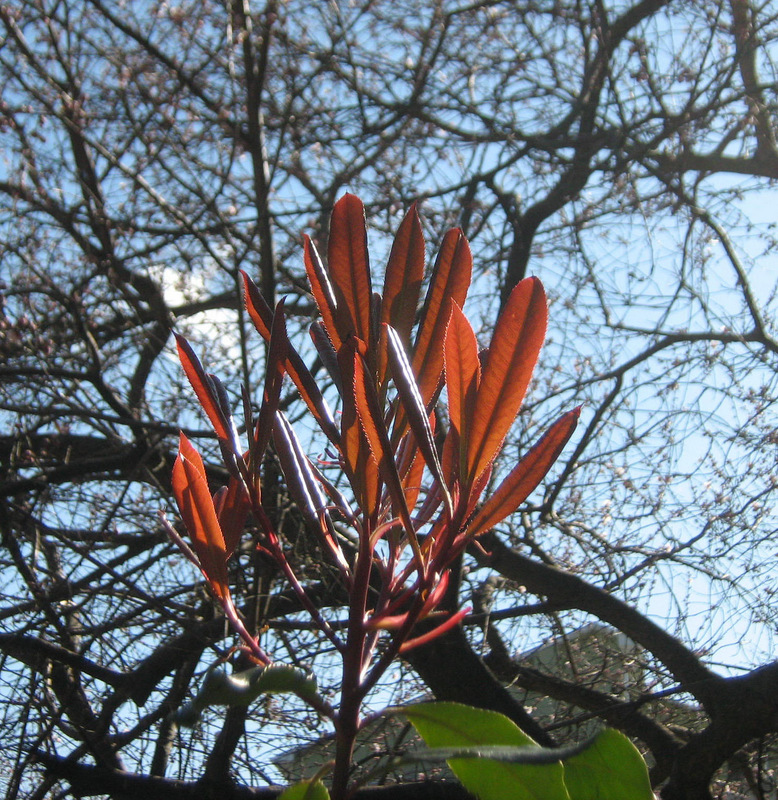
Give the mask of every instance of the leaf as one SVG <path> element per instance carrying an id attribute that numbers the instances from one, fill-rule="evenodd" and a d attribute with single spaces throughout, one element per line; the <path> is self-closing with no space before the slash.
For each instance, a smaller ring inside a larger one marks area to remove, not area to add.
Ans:
<path id="1" fill-rule="evenodd" d="M 339 544 L 333 533 L 326 497 L 321 487 L 314 468 L 305 454 L 293 429 L 282 412 L 278 411 L 273 433 L 276 450 L 290 495 L 300 510 L 310 530 L 323 539 L 333 558 L 344 573 L 348 574 L 348 566 Z"/>
<path id="2" fill-rule="evenodd" d="M 453 703 L 435 702 L 394 709 L 408 717 L 431 750 L 414 753 L 407 759 L 425 762 L 445 759 L 466 788 L 483 800 L 653 800 L 646 763 L 627 737 L 615 730 L 604 729 L 587 742 L 563 748 L 540 748 L 505 716 L 494 712 Z"/>
<path id="3" fill-rule="evenodd" d="M 542 285 L 537 278 L 526 278 L 514 288 L 497 322 L 476 399 L 476 406 L 468 446 L 466 485 L 470 486 L 494 459 L 519 411 L 544 339 L 547 320 L 547 303 Z"/>
<path id="4" fill-rule="evenodd" d="M 322 317 L 323 325 L 336 351 L 340 347 L 342 341 L 335 324 L 335 319 L 338 312 L 336 297 L 333 288 L 318 252 L 312 240 L 306 235 L 304 239 L 304 262 L 312 294 Z"/>
<path id="5" fill-rule="evenodd" d="M 421 290 L 424 271 L 425 255 L 425 246 L 423 233 L 416 203 L 413 203 L 400 226 L 394 240 L 386 270 L 383 289 L 380 322 L 390 325 L 397 333 L 404 346 L 410 349 L 410 338 Z"/>
<path id="6" fill-rule="evenodd" d="M 263 297 L 259 289 L 245 271 L 241 270 L 241 274 L 243 281 L 243 292 L 245 305 L 253 324 L 264 340 L 269 342 L 271 336 L 271 332 L 273 320 L 273 311 Z"/>
<path id="7" fill-rule="evenodd" d="M 328 791 L 322 782 L 316 778 L 311 780 L 304 780 L 290 786 L 279 795 L 278 800 L 329 800 L 330 796 Z"/>
<path id="8" fill-rule="evenodd" d="M 372 516 L 378 505 L 380 490 L 378 463 L 371 453 L 371 449 L 360 422 L 356 404 L 354 385 L 355 379 L 354 367 L 355 354 L 366 345 L 355 337 L 350 337 L 341 347 L 338 352 L 338 363 L 343 385 L 340 447 L 343 458 L 343 465 L 360 507 L 365 514 Z"/>
<path id="9" fill-rule="evenodd" d="M 495 745 L 508 745 L 519 748 L 537 747 L 533 740 L 525 734 L 508 718 L 496 712 L 449 702 L 432 702 L 397 709 L 410 720 L 429 747 L 445 747 L 468 748 Z M 449 765 L 467 790 L 475 794 L 482 800 L 570 800 L 563 781 L 564 770 L 560 761 L 541 765 L 515 764 L 485 759 L 454 759 L 449 760 Z"/>
<path id="10" fill-rule="evenodd" d="M 654 800 L 654 794 L 651 789 L 648 771 L 645 761 L 632 743 L 624 734 L 612 729 L 602 729 L 581 752 L 564 761 L 566 783 L 571 800 Z"/>
<path id="11" fill-rule="evenodd" d="M 429 631 L 414 638 L 406 640 L 399 649 L 400 654 L 404 654 L 417 647 L 425 644 L 443 635 L 448 631 L 457 626 L 472 609 L 468 607 L 464 607 L 450 616 L 443 622 Z"/>
<path id="12" fill-rule="evenodd" d="M 407 438 L 402 445 L 402 449 L 398 454 L 398 469 L 401 475 L 403 488 L 408 508 L 412 510 L 415 508 L 422 486 L 425 462 L 414 442 Z M 411 454 L 406 458 L 406 448 Z"/>
<path id="13" fill-rule="evenodd" d="M 354 335 L 371 346 L 372 342 L 370 321 L 372 296 L 364 207 L 360 199 L 351 194 L 345 194 L 334 206 L 331 218 L 328 248 L 328 267 L 337 304 L 334 321 L 341 342 L 345 342 L 350 335 Z"/>
<path id="14" fill-rule="evenodd" d="M 340 374 L 337 362 L 337 353 L 323 325 L 318 321 L 314 321 L 310 326 L 309 333 L 321 362 L 339 393 L 342 393 L 342 387 Z"/>
<path id="15" fill-rule="evenodd" d="M 306 700 L 313 700 L 318 698 L 318 688 L 316 678 L 310 671 L 289 665 L 279 664 L 274 664 L 264 668 L 254 684 L 255 688 L 261 692 L 270 693 L 292 693 Z M 243 673 L 238 673 L 235 677 L 239 677 Z"/>
<path id="16" fill-rule="evenodd" d="M 287 350 L 286 371 L 292 379 L 306 405 L 329 440 L 337 446 L 339 440 L 339 433 L 331 412 L 313 377 L 299 354 L 293 347 L 289 346 Z M 270 341 L 274 315 L 256 286 L 246 273 L 241 271 L 243 279 L 244 299 L 248 313 L 255 327 L 265 341 Z"/>
<path id="17" fill-rule="evenodd" d="M 468 525 L 469 535 L 476 536 L 493 527 L 515 511 L 519 506 L 539 484 L 558 457 L 576 427 L 580 413 L 580 407 L 566 413 L 556 421 L 526 455 L 520 461 L 476 513 Z"/>
<path id="18" fill-rule="evenodd" d="M 383 290 L 380 300 L 378 316 L 379 323 L 391 326 L 397 333 L 405 348 L 410 351 L 412 330 L 416 315 L 424 273 L 425 255 L 425 244 L 417 204 L 413 203 L 403 220 L 394 240 L 385 274 Z M 378 383 L 384 398 L 388 365 L 386 335 L 384 329 L 380 326 L 377 365 Z"/>
<path id="19" fill-rule="evenodd" d="M 402 763 L 433 763 L 457 759 L 484 759 L 513 764 L 552 765 L 578 754 L 590 746 L 590 741 L 570 746 L 557 748 L 548 748 L 531 745 L 526 746 L 486 745 L 463 747 L 442 747 L 428 748 L 409 752 L 402 759 Z"/>
<path id="20" fill-rule="evenodd" d="M 460 229 L 453 229 L 446 234 L 433 270 L 426 296 L 412 361 L 413 371 L 417 378 L 420 394 L 426 407 L 430 404 L 441 384 L 443 361 L 443 344 L 450 313 L 451 300 L 455 301 L 460 307 L 464 305 L 472 274 L 472 257 L 467 240 Z"/>
<path id="21" fill-rule="evenodd" d="M 412 369 L 398 335 L 389 325 L 383 325 L 387 340 L 389 360 L 396 389 L 406 418 L 416 440 L 417 445 L 429 470 L 438 483 L 450 518 L 453 512 L 451 500 L 437 453 L 432 431 L 422 397 Z M 394 432 L 400 427 L 399 435 L 402 435 L 402 422 L 398 416 Z"/>
<path id="22" fill-rule="evenodd" d="M 455 433 L 451 440 L 458 444 L 458 462 L 457 477 L 464 476 L 466 469 L 467 444 L 469 440 L 469 429 L 475 413 L 475 405 L 480 379 L 480 366 L 477 341 L 471 325 L 457 304 L 452 301 L 451 315 L 446 332 L 444 349 L 445 369 L 450 424 Z"/>
<path id="23" fill-rule="evenodd" d="M 214 496 L 214 504 L 225 544 L 225 554 L 227 558 L 235 551 L 244 530 L 247 517 L 251 507 L 251 503 L 245 491 L 243 482 L 231 475 L 227 487 L 222 487 Z"/>
<path id="24" fill-rule="evenodd" d="M 403 488 L 394 458 L 388 433 L 381 413 L 375 388 L 369 378 L 365 361 L 356 347 L 354 351 L 353 373 L 354 377 L 353 386 L 356 409 L 372 455 L 379 467 L 382 479 L 389 490 L 395 515 L 400 518 L 417 562 L 418 569 L 423 572 L 424 564 L 414 526 L 409 513 Z"/>
<path id="25" fill-rule="evenodd" d="M 326 499 L 317 482 L 311 466 L 293 429 L 282 412 L 278 411 L 276 424 L 274 428 L 274 442 L 285 480 L 295 503 L 310 526 L 318 527 L 319 514 L 326 512 Z"/>
<path id="26" fill-rule="evenodd" d="M 284 311 L 284 299 L 276 305 L 267 356 L 264 391 L 255 433 L 252 454 L 252 463 L 257 475 L 266 448 L 271 438 L 276 412 L 278 408 L 288 354 L 291 349 L 287 336 Z"/>
<path id="27" fill-rule="evenodd" d="M 232 432 L 231 427 L 221 406 L 213 383 L 204 370 L 200 361 L 185 338 L 177 333 L 174 333 L 180 361 L 187 377 L 194 390 L 200 404 L 212 425 L 218 438 L 224 442 L 232 442 Z"/>
<path id="28" fill-rule="evenodd" d="M 202 571 L 214 592 L 221 601 L 229 597 L 226 562 L 227 554 L 225 542 L 217 516 L 213 500 L 209 490 L 201 457 L 183 433 L 180 433 L 179 455 L 174 464 L 172 479 L 173 493 L 178 505 L 180 513 L 192 540 L 194 550 L 199 560 Z"/>

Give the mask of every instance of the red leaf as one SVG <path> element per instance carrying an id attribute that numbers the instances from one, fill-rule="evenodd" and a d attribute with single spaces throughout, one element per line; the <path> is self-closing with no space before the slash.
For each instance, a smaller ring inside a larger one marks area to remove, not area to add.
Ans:
<path id="1" fill-rule="evenodd" d="M 273 320 L 273 312 L 256 285 L 245 271 L 241 270 L 241 275 L 243 280 L 244 300 L 245 305 L 253 324 L 264 340 L 269 342 Z"/>
<path id="2" fill-rule="evenodd" d="M 455 301 L 460 307 L 464 305 L 471 278 L 472 268 L 472 257 L 468 242 L 460 229 L 453 229 L 446 234 L 434 268 L 426 296 L 412 361 L 413 369 L 418 381 L 419 390 L 425 406 L 429 405 L 441 385 L 443 362 L 443 345 L 446 327 L 450 316 L 451 300 Z"/>
<path id="3" fill-rule="evenodd" d="M 411 461 L 410 465 L 405 466 L 405 462 L 402 462 L 399 468 L 402 479 L 402 483 L 406 499 L 406 503 L 409 509 L 414 509 L 422 487 L 422 483 L 425 464 L 425 460 L 421 455 L 415 445 L 411 440 L 405 439 L 405 446 L 412 446 L 413 455 L 410 457 Z"/>
<path id="4" fill-rule="evenodd" d="M 372 342 L 370 320 L 371 316 L 372 294 L 364 210 L 362 202 L 354 195 L 346 194 L 335 205 L 331 217 L 328 250 L 328 267 L 337 304 L 334 321 L 341 342 L 345 342 L 350 335 L 354 335 L 370 346 Z"/>
<path id="5" fill-rule="evenodd" d="M 454 487 L 460 485 L 461 481 L 460 467 L 458 458 L 461 450 L 466 449 L 466 444 L 461 442 L 459 436 L 457 429 L 452 425 L 450 425 L 445 437 L 441 453 L 441 467 L 450 491 L 454 492 Z"/>
<path id="6" fill-rule="evenodd" d="M 415 202 L 406 215 L 395 237 L 386 270 L 383 290 L 380 322 L 389 324 L 394 328 L 404 346 L 409 349 L 411 332 L 415 320 L 424 272 L 425 248 L 423 233 Z"/>
<path id="7" fill-rule="evenodd" d="M 227 487 L 222 487 L 214 496 L 214 504 L 225 544 L 225 554 L 228 559 L 236 549 L 242 535 L 251 504 L 241 481 L 231 476 Z"/>
<path id="8" fill-rule="evenodd" d="M 418 447 L 431 473 L 439 484 L 448 513 L 452 514 L 451 500 L 438 457 L 430 424 L 416 380 L 402 345 L 396 332 L 387 324 L 381 327 L 385 331 L 388 344 L 388 354 L 396 389 L 406 418 L 415 438 Z M 399 415 L 394 429 L 404 425 Z M 401 428 L 399 434 L 404 433 Z"/>
<path id="9" fill-rule="evenodd" d="M 411 332 L 415 321 L 424 272 L 425 254 L 424 239 L 416 204 L 414 203 L 406 215 L 394 239 L 384 279 L 383 293 L 380 299 L 379 322 L 393 327 L 407 351 L 410 351 Z M 380 328 L 377 370 L 379 385 L 384 392 L 388 361 L 387 346 L 384 329 Z"/>
<path id="10" fill-rule="evenodd" d="M 351 336 L 341 347 L 338 352 L 338 362 L 343 384 L 343 405 L 341 417 L 341 432 L 340 449 L 343 456 L 345 470 L 362 512 L 371 517 L 379 505 L 380 484 L 377 461 L 372 457 L 370 446 L 359 420 L 354 389 L 355 375 L 354 369 L 355 357 L 361 349 L 365 350 L 365 343 Z"/>
<path id="11" fill-rule="evenodd" d="M 330 410 L 313 377 L 298 352 L 292 347 L 288 347 L 285 368 L 300 393 L 303 400 L 321 428 L 330 441 L 337 445 L 339 441 L 339 434 Z M 246 273 L 242 271 L 245 304 L 250 317 L 257 330 L 266 341 L 270 342 L 274 315 L 256 286 Z"/>
<path id="12" fill-rule="evenodd" d="M 468 526 L 468 536 L 476 536 L 492 528 L 515 511 L 518 507 L 540 483 L 560 454 L 576 427 L 581 409 L 577 408 L 560 417 L 509 474 L 497 489 L 476 513 Z"/>
<path id="13" fill-rule="evenodd" d="M 195 392 L 199 402 L 209 419 L 219 439 L 225 442 L 232 442 L 233 438 L 231 427 L 224 412 L 219 403 L 215 388 L 204 370 L 200 361 L 185 338 L 175 332 L 175 337 L 180 360 L 186 375 Z"/>
<path id="14" fill-rule="evenodd" d="M 193 543 L 194 550 L 200 562 L 201 569 L 217 597 L 222 601 L 229 597 L 226 562 L 227 558 L 226 545 L 206 479 L 205 469 L 200 455 L 182 432 L 180 436 L 179 453 L 173 468 L 172 483 L 173 493 L 185 524 Z"/>
<path id="15" fill-rule="evenodd" d="M 486 467 L 492 463 L 519 411 L 544 339 L 547 321 L 547 303 L 542 285 L 537 278 L 526 278 L 514 288 L 497 322 L 476 399 L 468 446 L 467 471 L 467 486 L 471 486 Z"/>
<path id="16" fill-rule="evenodd" d="M 342 393 L 342 389 L 341 378 L 337 361 L 337 352 L 334 347 L 331 340 L 324 327 L 319 321 L 315 321 L 310 324 L 309 334 L 319 357 L 330 378 L 338 391 L 338 393 Z"/>
<path id="17" fill-rule="evenodd" d="M 423 570 L 423 562 L 415 529 L 410 516 L 403 488 L 394 458 L 390 441 L 380 409 L 375 388 L 369 378 L 366 363 L 356 348 L 354 354 L 354 380 L 353 384 L 356 409 L 373 457 L 378 464 L 381 476 L 389 491 L 395 516 L 400 518 L 417 561 L 418 569 Z"/>
<path id="18" fill-rule="evenodd" d="M 332 342 L 336 350 L 342 342 L 335 324 L 335 318 L 338 312 L 336 297 L 328 275 L 312 240 L 306 235 L 304 239 L 304 260 L 306 271 L 313 296 L 321 315 L 324 327 Z"/>
<path id="19" fill-rule="evenodd" d="M 315 535 L 320 536 L 344 575 L 348 575 L 349 567 L 334 533 L 327 506 L 327 499 L 319 483 L 317 474 L 306 455 L 293 429 L 280 410 L 277 414 L 277 423 L 274 427 L 274 442 L 285 480 L 293 500 L 301 511 L 309 528 Z"/>
<path id="20" fill-rule="evenodd" d="M 276 414 L 280 400 L 280 395 L 286 364 L 289 360 L 288 355 L 291 350 L 287 335 L 284 312 L 284 300 L 280 300 L 275 309 L 267 357 L 264 392 L 254 438 L 254 448 L 252 452 L 252 462 L 254 469 L 258 471 L 264 453 L 271 436 Z"/>
<path id="21" fill-rule="evenodd" d="M 477 340 L 469 322 L 457 304 L 452 302 L 451 316 L 446 331 L 444 351 L 445 363 L 446 385 L 448 397 L 449 417 L 451 428 L 455 431 L 458 444 L 458 475 L 465 475 L 467 444 L 470 438 L 469 429 L 475 414 L 475 403 L 480 381 L 480 366 Z"/>

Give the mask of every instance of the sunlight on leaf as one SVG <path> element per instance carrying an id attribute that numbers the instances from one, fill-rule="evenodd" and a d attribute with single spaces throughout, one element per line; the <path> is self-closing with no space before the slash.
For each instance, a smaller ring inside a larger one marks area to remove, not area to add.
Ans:
<path id="1" fill-rule="evenodd" d="M 571 800 L 653 800 L 654 795 L 651 789 L 647 766 L 639 752 L 625 735 L 613 729 L 603 729 L 585 750 L 565 761 L 565 780 Z"/>
<path id="2" fill-rule="evenodd" d="M 419 384 L 419 392 L 426 407 L 441 387 L 443 365 L 443 344 L 452 300 L 460 306 L 464 305 L 472 275 L 472 256 L 468 242 L 461 230 L 453 229 L 445 235 L 428 287 L 412 360 L 413 369 Z"/>
<path id="3" fill-rule="evenodd" d="M 476 400 L 476 407 L 468 444 L 468 484 L 472 483 L 494 459 L 517 415 L 526 391 L 544 339 L 547 321 L 547 309 L 545 293 L 539 279 L 527 278 L 515 287 L 498 320 L 491 342 Z"/>
<path id="4" fill-rule="evenodd" d="M 519 506 L 539 484 L 558 457 L 577 425 L 580 409 L 575 409 L 561 416 L 554 424 L 514 468 L 496 490 L 488 498 L 477 512 L 469 525 L 471 535 L 476 536 L 493 527 L 515 511 Z"/>
<path id="5" fill-rule="evenodd" d="M 309 781 L 302 781 L 289 787 L 279 796 L 278 800 L 329 800 L 330 795 L 323 783 L 319 780 L 311 780 Z"/>
<path id="6" fill-rule="evenodd" d="M 335 316 L 335 325 L 341 341 L 345 342 L 349 335 L 355 335 L 366 343 L 371 344 L 371 321 L 372 293 L 364 209 L 361 200 L 354 195 L 346 194 L 336 203 L 331 216 L 328 256 L 328 266 L 337 303 L 337 312 Z"/>
<path id="7" fill-rule="evenodd" d="M 201 568 L 215 594 L 222 600 L 230 595 L 227 583 L 226 546 L 212 497 L 209 490 L 201 457 L 182 432 L 180 436 L 179 454 L 174 464 L 172 479 L 173 492 L 181 514 L 193 543 L 194 550 L 200 562 Z"/>
<path id="8" fill-rule="evenodd" d="M 510 745 L 518 747 L 537 746 L 533 740 L 525 734 L 508 718 L 495 712 L 449 702 L 432 702 L 407 707 L 400 710 L 412 723 L 427 745 L 434 747 L 468 747 L 482 745 Z M 564 770 L 560 762 L 542 765 L 513 764 L 484 759 L 451 759 L 448 764 L 465 787 L 483 800 L 570 800 L 563 781 Z"/>

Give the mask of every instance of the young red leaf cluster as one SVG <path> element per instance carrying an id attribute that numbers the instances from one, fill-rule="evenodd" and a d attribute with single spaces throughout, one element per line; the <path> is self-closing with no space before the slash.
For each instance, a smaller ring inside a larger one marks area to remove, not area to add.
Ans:
<path id="1" fill-rule="evenodd" d="M 523 401 L 543 341 L 547 319 L 546 297 L 540 281 L 531 277 L 516 285 L 497 321 L 489 347 L 480 351 L 475 333 L 462 310 L 471 280 L 472 256 L 463 232 L 453 229 L 445 237 L 422 299 L 425 248 L 420 219 L 414 205 L 403 220 L 391 251 L 380 294 L 373 291 L 363 204 L 357 197 L 346 194 L 333 209 L 326 266 L 309 237 L 304 242 L 304 265 L 321 320 L 310 329 L 313 342 L 340 393 L 339 425 L 303 359 L 287 339 L 283 303 L 272 311 L 248 276 L 243 274 L 245 307 L 258 332 L 268 343 L 266 380 L 258 419 L 253 420 L 249 398 L 244 399 L 248 445 L 243 451 L 222 385 L 205 371 L 185 340 L 178 339 L 181 361 L 199 401 L 214 428 L 231 478 L 229 484 L 211 496 L 200 457 L 183 435 L 173 475 L 173 491 L 193 547 L 180 543 L 202 572 L 252 654 L 261 664 L 270 661 L 241 623 L 230 598 L 226 565 L 251 514 L 258 546 L 277 561 L 304 606 L 344 658 L 344 686 L 359 700 L 371 687 L 394 656 L 457 624 L 464 612 L 440 616 L 425 634 L 414 638 L 413 629 L 420 620 L 435 615 L 446 589 L 449 567 L 471 541 L 512 514 L 541 481 L 577 425 L 578 409 L 564 414 L 488 496 L 483 498 L 492 468 Z M 260 471 L 271 439 L 290 492 L 309 529 L 337 569 L 349 599 L 349 624 L 345 637 L 331 629 L 306 594 L 262 505 Z M 328 448 L 351 486 L 346 497 L 307 454 L 279 405 L 282 380 L 287 374 L 329 442 Z M 434 409 L 445 386 L 448 406 L 447 430 L 436 434 Z M 336 533 L 335 520 L 348 524 L 356 534 L 351 540 Z M 379 636 L 390 637 L 379 658 L 373 659 Z M 414 329 L 418 305 L 423 309 Z"/>

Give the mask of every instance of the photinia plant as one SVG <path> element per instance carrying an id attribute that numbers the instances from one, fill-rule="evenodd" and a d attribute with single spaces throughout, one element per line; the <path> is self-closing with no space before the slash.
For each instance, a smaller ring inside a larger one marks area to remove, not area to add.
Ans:
<path id="1" fill-rule="evenodd" d="M 545 334 L 548 307 L 541 282 L 529 277 L 515 287 L 497 320 L 489 347 L 481 350 L 463 308 L 471 279 L 472 259 L 468 243 L 460 229 L 446 233 L 422 300 L 425 244 L 415 204 L 403 220 L 391 250 L 380 294 L 373 291 L 363 204 L 356 196 L 346 194 L 333 209 L 326 266 L 309 237 L 304 242 L 304 266 L 321 319 L 311 325 L 312 341 L 340 394 L 339 425 L 312 375 L 287 337 L 283 301 L 271 310 L 250 278 L 243 273 L 244 300 L 250 319 L 267 344 L 266 380 L 257 418 L 244 389 L 244 423 L 248 442 L 242 444 L 223 385 L 205 370 L 185 339 L 176 337 L 182 366 L 218 439 L 230 482 L 211 494 L 201 456 L 182 433 L 172 479 L 173 491 L 191 546 L 166 522 L 170 535 L 202 573 L 256 668 L 233 676 L 212 672 L 186 715 L 194 719 L 207 704 L 247 702 L 261 691 L 294 691 L 333 722 L 337 739 L 331 789 L 336 800 L 348 796 L 352 753 L 364 698 L 395 658 L 459 624 L 468 610 L 441 611 L 451 565 L 471 542 L 514 512 L 544 477 L 577 425 L 578 408 L 563 415 L 490 494 L 484 495 L 497 456 L 522 404 Z M 275 665 L 241 618 L 230 593 L 227 565 L 250 519 L 257 547 L 277 563 L 303 607 L 340 656 L 342 668 L 339 704 L 334 709 L 317 694 L 311 676 Z M 273 446 L 290 494 L 336 571 L 349 602 L 346 632 L 334 631 L 305 590 L 263 505 L 261 473 L 267 447 Z M 308 456 L 279 404 L 284 376 L 292 379 L 349 485 L 350 493 L 342 492 Z M 447 431 L 437 431 L 434 410 L 446 388 Z M 338 535 L 334 521 L 352 528 L 353 540 Z"/>

